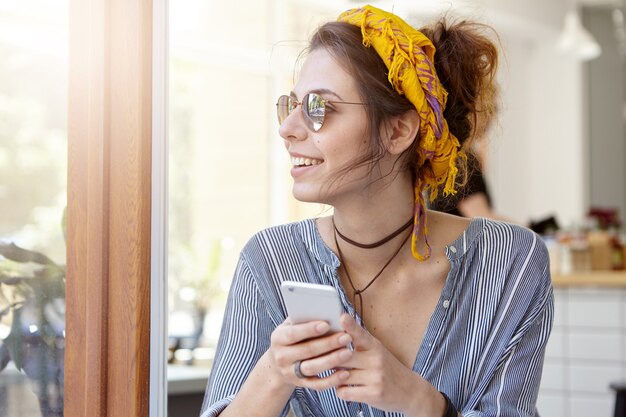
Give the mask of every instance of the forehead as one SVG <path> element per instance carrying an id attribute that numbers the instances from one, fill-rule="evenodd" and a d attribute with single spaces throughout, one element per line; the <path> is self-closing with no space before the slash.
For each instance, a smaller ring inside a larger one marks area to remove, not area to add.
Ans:
<path id="1" fill-rule="evenodd" d="M 348 99 L 355 100 L 359 98 L 354 79 L 336 60 L 326 49 L 320 48 L 311 52 L 305 60 L 300 72 L 298 81 L 293 90 L 300 98 L 308 92 L 323 89 L 331 90 L 341 98 L 347 101 Z"/>

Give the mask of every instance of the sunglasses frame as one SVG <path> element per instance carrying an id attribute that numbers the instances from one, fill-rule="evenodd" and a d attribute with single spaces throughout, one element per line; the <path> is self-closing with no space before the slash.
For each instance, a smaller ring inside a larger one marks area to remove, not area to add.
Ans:
<path id="1" fill-rule="evenodd" d="M 287 95 L 281 95 L 276 102 L 279 125 L 281 125 L 297 106 L 301 106 L 303 117 L 307 126 L 311 131 L 316 132 L 320 130 L 324 123 L 326 112 L 326 104 L 341 104 L 364 105 L 368 103 L 356 102 L 350 102 L 324 99 L 320 94 L 314 93 L 307 93 L 302 99 L 302 101 L 298 101 L 294 97 Z M 317 111 L 321 110 L 321 114 L 311 115 L 311 103 L 319 103 L 319 107 L 312 111 Z M 303 103 L 307 104 L 305 107 Z"/>

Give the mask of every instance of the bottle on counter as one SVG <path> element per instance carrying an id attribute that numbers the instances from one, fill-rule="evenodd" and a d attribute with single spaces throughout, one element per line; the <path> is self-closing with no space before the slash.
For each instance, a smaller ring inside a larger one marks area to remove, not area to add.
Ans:
<path id="1" fill-rule="evenodd" d="M 577 230 L 572 234 L 572 238 L 570 243 L 570 247 L 572 270 L 575 272 L 586 272 L 592 270 L 591 257 L 591 251 L 587 240 L 587 236 L 585 230 Z"/>
<path id="2" fill-rule="evenodd" d="M 610 270 L 613 268 L 611 237 L 609 233 L 605 230 L 591 230 L 587 237 L 590 248 L 592 270 Z"/>
<path id="3" fill-rule="evenodd" d="M 574 227 L 569 230 L 561 233 L 558 236 L 556 248 L 554 251 L 553 259 L 558 260 L 558 270 L 561 275 L 569 275 L 575 272 L 581 272 L 590 271 L 592 267 L 591 251 L 585 234 L 583 230 L 577 227 Z"/>
<path id="4" fill-rule="evenodd" d="M 619 235 L 616 230 L 612 230 L 610 243 L 611 247 L 611 265 L 613 270 L 625 270 L 624 247 Z"/>
<path id="5" fill-rule="evenodd" d="M 550 270 L 551 276 L 559 275 L 561 273 L 560 246 L 556 236 L 552 235 L 545 235 L 547 236 L 542 236 L 548 252 L 550 264 Z"/>
<path id="6" fill-rule="evenodd" d="M 626 269 L 626 233 L 620 236 L 620 240 L 622 247 L 622 258 L 624 261 L 624 269 Z"/>
<path id="7" fill-rule="evenodd" d="M 621 238 L 619 234 L 619 230 L 621 222 L 618 216 L 618 210 L 613 207 L 591 207 L 588 213 L 588 218 L 593 220 L 596 224 L 596 227 L 590 229 L 589 240 L 592 251 L 592 269 L 622 270 L 625 269 L 626 258 L 624 246 L 626 243 Z"/>

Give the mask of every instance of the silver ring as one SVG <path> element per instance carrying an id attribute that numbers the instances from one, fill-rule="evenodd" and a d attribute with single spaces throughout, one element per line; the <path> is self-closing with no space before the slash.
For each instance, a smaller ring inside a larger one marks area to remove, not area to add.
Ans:
<path id="1" fill-rule="evenodd" d="M 309 377 L 307 376 L 302 373 L 301 366 L 302 361 L 301 360 L 297 360 L 293 365 L 293 370 L 296 377 L 302 379 Z"/>

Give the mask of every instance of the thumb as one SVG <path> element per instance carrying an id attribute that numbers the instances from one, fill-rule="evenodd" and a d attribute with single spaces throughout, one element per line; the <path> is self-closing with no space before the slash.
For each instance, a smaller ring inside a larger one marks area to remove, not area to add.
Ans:
<path id="1" fill-rule="evenodd" d="M 352 339 L 352 343 L 355 349 L 359 349 L 361 350 L 369 348 L 372 344 L 373 340 L 373 336 L 365 329 L 359 325 L 357 323 L 353 317 L 346 313 L 343 313 L 340 319 L 340 323 L 346 333 L 350 335 Z"/>

